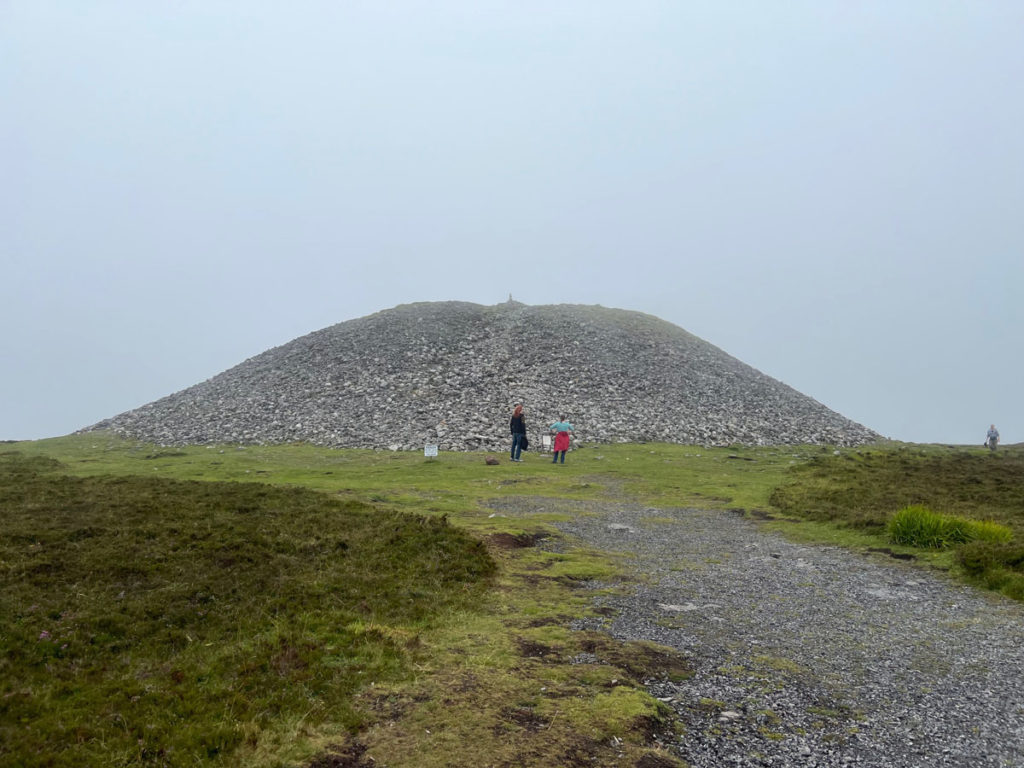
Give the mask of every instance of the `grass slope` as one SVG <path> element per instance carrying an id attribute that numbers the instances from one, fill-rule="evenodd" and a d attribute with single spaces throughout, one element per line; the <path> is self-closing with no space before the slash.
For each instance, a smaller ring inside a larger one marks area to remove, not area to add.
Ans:
<path id="1" fill-rule="evenodd" d="M 302 742 L 302 735 L 323 729 L 341 735 L 360 727 L 365 717 L 353 707 L 353 693 L 371 681 L 396 677 L 415 658 L 419 633 L 449 611 L 476 599 L 495 566 L 481 544 L 436 518 L 381 512 L 359 502 L 333 500 L 311 491 L 258 484 L 185 482 L 148 477 L 69 478 L 54 461 L 0 453 L 0 564 L 0 633 L 5 651 L 0 663 L 0 762 L 43 766 L 195 764 L 263 749 L 266 743 Z"/>
<path id="2" fill-rule="evenodd" d="M 984 517 L 1006 523 L 1024 534 L 1024 520 L 1019 516 L 1024 509 L 1024 450 L 1008 449 L 993 454 L 983 449 L 952 449 L 933 446 L 903 446 L 879 450 L 843 451 L 840 455 L 824 454 L 793 468 L 786 480 L 771 494 L 771 503 L 780 510 L 797 512 L 810 519 L 838 522 L 863 529 L 880 529 L 887 525 L 889 517 L 901 508 L 915 504 L 923 504 L 944 512 L 976 518 Z"/>
<path id="3" fill-rule="evenodd" d="M 897 554 L 913 557 L 966 576 L 972 583 L 1024 600 L 1024 446 L 1011 446 L 994 453 L 978 448 L 955 448 L 923 445 L 848 452 L 820 456 L 791 469 L 786 478 L 770 495 L 774 509 L 804 520 L 825 524 L 824 529 L 807 524 L 801 534 L 814 538 L 815 532 L 835 541 L 878 547 L 892 545 Z M 979 532 L 978 536 L 950 537 L 949 548 L 899 547 L 890 524 L 897 515 L 920 507 L 951 523 Z"/>
<path id="4" fill-rule="evenodd" d="M 239 765 L 323 768 L 502 766 L 642 765 L 653 768 L 678 765 L 651 737 L 670 727 L 664 708 L 642 690 L 647 677 L 687 675 L 685 659 L 665 649 L 567 629 L 570 617 L 594 616 L 593 591 L 578 588 L 590 578 L 629 589 L 629 564 L 567 543 L 551 552 L 529 546 L 560 514 L 545 499 L 571 499 L 581 515 L 590 501 L 745 510 L 792 537 L 916 556 L 919 561 L 972 573 L 965 552 L 928 552 L 889 544 L 885 525 L 901 507 L 919 503 L 968 519 L 998 519 L 1024 541 L 1024 452 L 892 446 L 839 452 L 816 447 L 720 449 L 655 444 L 590 446 L 571 452 L 564 467 L 529 452 L 525 463 L 485 466 L 481 454 L 445 454 L 433 461 L 412 453 L 335 451 L 302 445 L 263 447 L 211 446 L 166 449 L 96 433 L 14 445 L 20 456 L 4 458 L 5 491 L 0 500 L 2 679 L 0 765 L 43 764 L 74 756 L 80 765 Z M 1012 553 L 984 551 L 982 573 L 1016 573 Z M 501 514 L 505 497 L 527 497 L 526 514 Z M 571 663 L 580 653 L 597 656 L 599 663 Z"/>

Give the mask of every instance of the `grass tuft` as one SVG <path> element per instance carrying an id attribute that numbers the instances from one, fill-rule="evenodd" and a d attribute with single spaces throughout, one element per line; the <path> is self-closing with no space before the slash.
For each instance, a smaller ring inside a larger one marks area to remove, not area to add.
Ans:
<path id="1" fill-rule="evenodd" d="M 942 549 L 976 540 L 999 543 L 1010 542 L 1013 532 L 1006 526 L 990 521 L 978 521 L 935 512 L 923 505 L 912 505 L 902 509 L 893 516 L 888 527 L 889 540 L 895 544 L 925 548 Z"/>

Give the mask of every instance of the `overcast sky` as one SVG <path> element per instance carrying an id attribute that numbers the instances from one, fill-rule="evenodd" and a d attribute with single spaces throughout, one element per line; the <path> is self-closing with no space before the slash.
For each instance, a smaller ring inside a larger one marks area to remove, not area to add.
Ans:
<path id="1" fill-rule="evenodd" d="M 980 444 L 993 421 L 1007 443 L 1024 440 L 1024 1 L 971 1 L 544 1 L 344 2 L 0 0 L 0 439 L 34 439 L 67 433 L 204 380 L 262 351 L 317 329 L 408 302 L 442 300 L 599 304 L 652 313 L 685 329 L 858 422 L 901 441 Z"/>

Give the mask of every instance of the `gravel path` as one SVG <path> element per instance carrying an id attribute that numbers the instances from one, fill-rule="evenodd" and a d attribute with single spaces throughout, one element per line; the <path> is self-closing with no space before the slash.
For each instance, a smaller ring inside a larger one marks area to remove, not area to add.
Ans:
<path id="1" fill-rule="evenodd" d="M 971 766 L 1024 766 L 1024 606 L 953 583 L 926 571 L 833 548 L 794 545 L 734 513 L 528 499 L 506 500 L 501 511 L 518 515 L 565 510 L 573 519 L 556 527 L 591 547 L 629 554 L 645 581 L 627 594 L 597 597 L 617 613 L 602 624 L 581 622 L 577 626 L 600 627 L 621 640 L 650 640 L 681 650 L 691 661 L 695 675 L 682 683 L 651 681 L 649 691 L 675 709 L 685 730 L 670 747 L 693 768 L 728 766 L 877 766 L 894 767 Z"/>

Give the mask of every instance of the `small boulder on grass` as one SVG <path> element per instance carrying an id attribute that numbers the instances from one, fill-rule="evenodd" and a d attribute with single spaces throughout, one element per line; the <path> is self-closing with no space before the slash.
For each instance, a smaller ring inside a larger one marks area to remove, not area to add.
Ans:
<path id="1" fill-rule="evenodd" d="M 498 459 L 492 456 L 488 456 L 485 460 L 485 464 L 490 465 L 497 465 L 500 463 Z"/>

